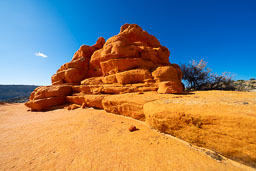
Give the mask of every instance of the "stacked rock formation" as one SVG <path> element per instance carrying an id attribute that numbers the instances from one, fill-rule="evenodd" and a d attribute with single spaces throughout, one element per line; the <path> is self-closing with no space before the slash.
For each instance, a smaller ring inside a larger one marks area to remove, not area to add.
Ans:
<path id="1" fill-rule="evenodd" d="M 33 110 L 40 111 L 50 109 L 51 107 L 67 103 L 74 103 L 90 107 L 103 108 L 102 103 L 103 97 L 113 94 L 117 94 L 137 92 L 141 93 L 147 91 L 156 91 L 159 93 L 183 93 L 183 86 L 181 82 L 182 72 L 177 64 L 170 64 L 169 59 L 170 51 L 162 45 L 154 36 L 149 34 L 136 24 L 124 24 L 121 28 L 120 33 L 110 38 L 105 42 L 104 38 L 99 38 L 94 46 L 89 46 L 84 45 L 75 53 L 71 62 L 65 64 L 61 66 L 57 73 L 52 76 L 52 85 L 40 87 L 34 90 L 30 97 L 29 101 L 24 104 Z"/>
<path id="2" fill-rule="evenodd" d="M 88 107 L 103 109 L 108 112 L 130 117 L 146 122 L 150 127 L 162 132 L 170 134 L 182 139 L 190 143 L 203 147 L 209 148 L 221 154 L 249 165 L 255 167 L 256 155 L 251 151 L 256 151 L 255 135 L 256 131 L 255 104 L 255 95 L 251 93 L 248 97 L 240 93 L 236 95 L 231 92 L 216 91 L 208 92 L 195 92 L 184 95 L 177 95 L 183 92 L 183 86 L 181 82 L 182 74 L 180 67 L 176 64 L 170 64 L 169 59 L 170 53 L 168 49 L 160 44 L 158 40 L 135 24 L 126 24 L 122 26 L 119 34 L 110 38 L 105 42 L 104 38 L 99 38 L 95 45 L 91 46 L 84 45 L 75 53 L 71 62 L 65 64 L 61 66 L 57 73 L 52 76 L 52 85 L 39 87 L 32 92 L 29 101 L 24 104 L 33 110 L 38 111 L 46 110 L 56 106 L 71 103 L 67 108 L 69 110 Z M 217 160 L 223 160 L 219 156 Z M 216 159 L 216 154 L 212 157 Z M 217 103 L 220 101 L 224 103 Z"/>

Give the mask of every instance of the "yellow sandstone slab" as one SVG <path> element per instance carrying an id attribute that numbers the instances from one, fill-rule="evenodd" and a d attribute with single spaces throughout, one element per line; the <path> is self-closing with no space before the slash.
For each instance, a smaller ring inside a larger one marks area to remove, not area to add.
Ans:
<path id="1" fill-rule="evenodd" d="M 10 105 L 0 105 L 0 170 L 180 170 L 217 170 L 228 170 L 232 171 L 237 170 L 254 170 L 254 169 L 221 157 L 207 150 L 199 149 L 189 145 L 174 138 L 154 131 L 148 127 L 142 122 L 120 116 L 107 113 L 103 110 L 85 109 L 78 109 L 70 111 L 63 109 L 54 110 L 46 112 L 27 112 L 27 108 L 22 104 L 14 104 Z M 130 133 L 128 129 L 131 125 L 135 125 L 139 130 Z"/>
<path id="2" fill-rule="evenodd" d="M 144 112 L 147 124 L 158 130 L 175 136 L 195 145 L 213 150 L 227 157 L 254 167 L 256 167 L 256 93 L 242 92 L 214 91 L 199 91 L 189 95 L 172 96 L 144 104 Z"/>

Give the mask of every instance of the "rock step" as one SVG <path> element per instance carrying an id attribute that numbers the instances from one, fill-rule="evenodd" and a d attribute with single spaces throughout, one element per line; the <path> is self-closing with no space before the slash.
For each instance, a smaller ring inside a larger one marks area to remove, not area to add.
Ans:
<path id="1" fill-rule="evenodd" d="M 31 100 L 25 103 L 26 106 L 31 108 L 32 111 L 43 111 L 51 109 L 56 106 L 59 106 L 67 103 L 66 98 L 63 96 L 59 96 L 61 97 L 49 97 L 41 99 L 33 100 Z"/>
<path id="2" fill-rule="evenodd" d="M 119 114 L 130 117 L 140 120 L 145 121 L 145 117 L 143 109 L 143 105 L 148 102 L 150 102 L 159 99 L 160 95 L 156 92 L 146 92 L 142 94 L 136 93 L 132 93 L 116 95 L 109 96 L 105 97 L 102 103 L 104 110 L 111 113 Z"/>
<path id="3" fill-rule="evenodd" d="M 103 109 L 102 102 L 102 101 L 106 95 L 96 95 L 88 94 L 84 95 L 80 94 L 78 94 L 71 96 L 67 96 L 66 98 L 68 102 L 81 105 L 84 103 L 86 107 L 91 107 L 99 109 Z"/>
<path id="4" fill-rule="evenodd" d="M 102 84 L 100 85 L 86 85 L 72 86 L 73 90 L 75 93 L 79 93 L 81 92 L 87 94 L 119 94 L 137 92 L 156 91 L 157 91 L 158 87 L 156 85 L 148 84 L 129 84 L 125 85 L 113 84 L 114 85 L 108 84 Z"/>

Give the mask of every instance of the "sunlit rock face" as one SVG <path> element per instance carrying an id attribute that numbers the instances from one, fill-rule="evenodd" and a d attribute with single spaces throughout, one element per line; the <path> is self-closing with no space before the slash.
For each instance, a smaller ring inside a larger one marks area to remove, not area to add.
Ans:
<path id="1" fill-rule="evenodd" d="M 88 78 L 88 76 L 89 62 L 93 53 L 97 50 L 102 48 L 105 42 L 105 38 L 100 37 L 97 41 L 96 44 L 92 46 L 82 45 L 79 49 L 74 55 L 71 61 L 63 65 L 58 69 L 56 74 L 53 75 L 51 79 L 53 85 L 66 83 L 79 84 L 83 79 Z"/>
<path id="2" fill-rule="evenodd" d="M 136 24 L 124 24 L 121 28 L 119 34 L 116 35 L 110 38 L 105 42 L 104 38 L 100 37 L 94 45 L 90 46 L 86 45 L 82 45 L 74 55 L 71 61 L 61 66 L 52 77 L 52 86 L 38 88 L 31 94 L 30 101 L 25 104 L 33 110 L 46 110 L 53 106 L 67 103 L 68 102 L 74 103 L 74 100 L 78 95 L 80 100 L 81 98 L 87 94 L 92 94 L 97 95 L 104 94 L 104 96 L 114 94 L 130 93 L 134 92 L 155 91 L 162 94 L 171 93 L 183 93 L 183 86 L 181 82 L 182 74 L 180 67 L 176 64 L 171 64 L 169 61 L 170 52 L 167 48 L 161 45 L 157 38 L 143 30 L 141 27 Z M 34 94 L 37 94 L 42 91 L 51 92 L 54 86 L 54 91 L 58 92 L 51 96 L 43 96 L 39 98 L 35 98 Z M 97 100 L 97 105 L 93 105 L 93 100 L 89 101 L 85 99 L 83 103 L 86 105 L 86 103 L 91 104 L 88 106 L 101 106 Z M 71 92 L 67 93 L 60 88 L 62 86 L 71 87 Z M 48 103 L 47 101 L 51 100 L 54 101 L 53 99 L 58 99 L 59 103 Z M 104 98 L 96 98 L 102 100 Z"/>

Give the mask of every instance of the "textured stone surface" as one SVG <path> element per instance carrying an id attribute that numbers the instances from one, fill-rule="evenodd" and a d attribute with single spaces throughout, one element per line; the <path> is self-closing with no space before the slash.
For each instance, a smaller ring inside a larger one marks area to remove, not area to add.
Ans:
<path id="1" fill-rule="evenodd" d="M 106 95 L 80 95 L 82 94 L 78 95 L 68 96 L 66 97 L 68 102 L 77 104 L 81 105 L 83 104 L 87 107 L 92 107 L 100 109 L 103 109 L 102 102 L 105 96 Z"/>
<path id="2" fill-rule="evenodd" d="M 171 81 L 167 81 L 161 82 L 157 85 L 160 85 L 157 87 L 159 87 L 157 92 L 161 94 L 179 94 L 183 92 L 183 86 L 178 79 L 177 81 L 175 80 Z"/>
<path id="3" fill-rule="evenodd" d="M 31 108 L 32 111 L 42 111 L 50 109 L 53 107 L 61 105 L 66 103 L 67 102 L 65 97 L 63 96 L 59 97 L 51 97 L 40 99 L 35 100 L 31 100 L 25 103 L 26 106 L 30 108 Z"/>
<path id="4" fill-rule="evenodd" d="M 177 80 L 181 81 L 182 77 L 182 74 L 179 67 L 175 68 L 174 66 L 161 66 L 157 68 L 152 72 L 152 75 L 157 82 L 166 81 Z"/>
<path id="5" fill-rule="evenodd" d="M 166 171 L 170 170 L 177 171 L 250 171 L 256 170 L 225 158 L 221 161 L 217 161 L 212 157 L 214 153 L 210 150 L 197 148 L 170 136 L 154 131 L 143 123 L 135 120 L 107 113 L 101 110 L 87 109 L 80 109 L 72 110 L 60 109 L 42 113 L 36 112 L 27 112 L 27 109 L 21 104 L 7 104 L 5 105 L 0 105 L 0 149 L 1 153 L 0 158 L 0 167 L 3 171 L 52 170 L 75 170 L 88 171 L 92 170 L 101 171 L 109 170 L 118 171 L 128 170 L 145 171 L 151 171 L 159 170 Z M 132 133 L 127 129 L 134 124 L 139 130 Z"/>
<path id="6" fill-rule="evenodd" d="M 215 91 L 205 91 L 203 92 L 195 92 L 182 95 L 168 94 L 161 94 L 154 92 L 144 92 L 143 94 L 133 93 L 106 96 L 102 102 L 104 110 L 108 112 L 127 116 L 144 121 L 153 128 L 162 132 L 170 134 L 180 138 L 193 144 L 211 149 L 225 156 L 235 160 L 255 167 L 256 155 L 252 152 L 256 150 L 256 123 L 256 117 L 255 113 L 256 109 L 256 93 Z"/>
<path id="7" fill-rule="evenodd" d="M 106 76 L 102 78 L 102 82 L 106 84 L 112 84 L 117 83 L 116 75 L 108 75 L 110 76 Z"/>
<path id="8" fill-rule="evenodd" d="M 143 110 L 143 105 L 148 102 L 159 99 L 160 97 L 160 95 L 158 93 L 154 92 L 147 92 L 143 94 L 134 93 L 122 94 L 118 95 L 114 95 L 105 97 L 102 103 L 103 103 L 103 107 L 105 111 L 112 113 L 119 114 L 126 116 L 132 117 L 132 118 L 144 121 L 145 120 L 145 116 Z"/>
<path id="9" fill-rule="evenodd" d="M 141 58 L 121 58 L 119 59 L 111 59 L 100 63 L 102 69 L 103 75 L 108 75 L 115 74 L 119 72 L 126 71 L 131 69 L 140 68 L 151 69 L 157 66 L 152 62 L 147 60 L 145 60 Z"/>
<path id="10" fill-rule="evenodd" d="M 72 87 L 74 92 L 78 93 L 91 94 L 120 94 L 137 92 L 156 91 L 157 91 L 158 88 L 157 85 L 148 83 L 140 83 L 136 84 L 128 84 L 124 85 L 118 84 L 111 84 L 85 85 L 77 85 Z"/>
<path id="11" fill-rule="evenodd" d="M 37 110 L 38 111 L 50 109 L 52 107 L 64 104 L 67 102 L 65 98 L 65 96 L 73 94 L 72 93 L 72 86 L 68 85 L 55 85 L 51 86 L 42 86 L 35 89 L 31 94 L 29 101 L 25 103 L 25 105 L 33 110 Z"/>
<path id="12" fill-rule="evenodd" d="M 166 65 L 170 65 L 169 61 L 169 57 L 170 53 L 168 49 L 160 44 L 158 40 L 153 36 L 149 34 L 136 24 L 126 24 L 122 26 L 119 34 L 108 39 L 103 48 L 95 52 L 92 56 L 90 62 L 90 66 L 92 66 L 88 74 L 93 77 L 96 76 L 107 75 L 116 73 L 120 71 L 124 71 L 129 69 L 140 68 L 152 68 L 156 66 Z"/>
<path id="13" fill-rule="evenodd" d="M 139 83 L 143 83 L 147 80 L 152 80 L 152 77 L 149 71 L 144 69 L 133 69 L 135 70 L 131 70 L 118 73 L 116 75 L 117 82 L 120 84 L 130 84 Z"/>
<path id="14" fill-rule="evenodd" d="M 37 88 L 31 93 L 30 100 L 34 100 L 46 98 L 51 97 L 55 97 L 71 95 L 72 93 L 72 86 L 70 85 L 55 85 L 53 86 L 42 86 Z"/>
<path id="15" fill-rule="evenodd" d="M 202 92 L 193 92 L 193 94 L 185 95 L 167 95 L 163 98 L 149 103 L 145 103 L 143 108 L 147 124 L 161 132 L 171 134 L 197 146 L 209 148 L 227 157 L 247 164 L 256 167 L 256 141 L 256 93 L 236 92 L 214 91 L 204 91 Z"/>

